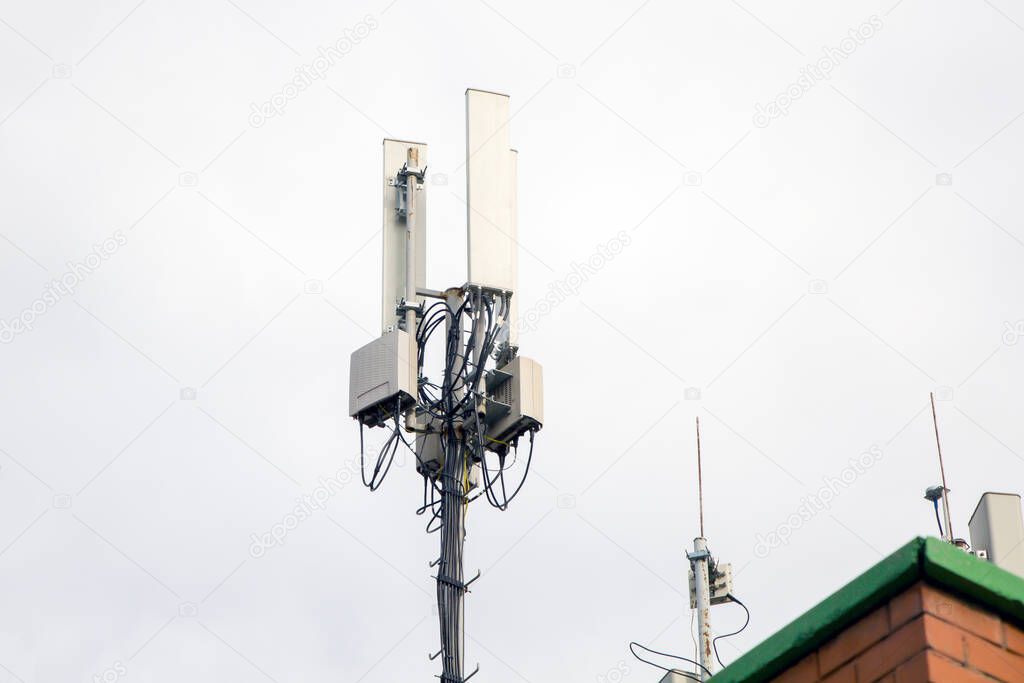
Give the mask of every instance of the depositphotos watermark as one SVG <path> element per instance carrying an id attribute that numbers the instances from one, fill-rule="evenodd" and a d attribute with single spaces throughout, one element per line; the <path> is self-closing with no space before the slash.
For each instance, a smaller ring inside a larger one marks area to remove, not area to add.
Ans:
<path id="1" fill-rule="evenodd" d="M 597 683 L 621 683 L 631 671 L 630 667 L 625 661 L 620 660 L 616 665 L 612 666 L 609 670 L 602 674 L 596 676 Z"/>
<path id="2" fill-rule="evenodd" d="M 1008 346 L 1015 346 L 1024 336 L 1024 319 L 1015 322 L 1005 321 L 1003 324 L 1004 328 L 1001 338 L 1003 343 Z"/>
<path id="3" fill-rule="evenodd" d="M 251 103 L 249 121 L 250 126 L 258 128 L 264 125 L 267 119 L 283 114 L 287 105 L 316 81 L 324 78 L 327 72 L 364 40 L 380 25 L 374 15 L 366 15 L 362 20 L 351 27 L 343 30 L 341 37 L 327 47 L 320 46 L 317 50 L 317 56 L 309 63 L 295 68 L 296 76 L 283 85 L 281 89 L 262 103 Z"/>
<path id="4" fill-rule="evenodd" d="M 549 282 L 548 292 L 525 312 L 521 313 L 515 323 L 519 331 L 531 331 L 536 329 L 539 320 L 563 303 L 572 296 L 578 295 L 584 284 L 601 270 L 632 243 L 632 238 L 624 231 L 619 231 L 613 238 L 599 245 L 582 264 L 574 261 L 570 272 L 563 278 Z"/>
<path id="5" fill-rule="evenodd" d="M 764 535 L 757 533 L 754 551 L 755 558 L 764 559 L 774 549 L 787 545 L 794 532 L 802 527 L 819 513 L 830 509 L 833 501 L 839 497 L 842 491 L 850 487 L 857 479 L 868 471 L 883 458 L 884 453 L 880 446 L 874 445 L 855 458 L 849 458 L 849 465 L 841 470 L 838 476 L 828 476 L 823 479 L 823 484 L 816 493 L 802 499 L 797 509 L 772 531 Z"/>
<path id="6" fill-rule="evenodd" d="M 802 68 L 800 72 L 800 77 L 790 84 L 770 102 L 766 104 L 757 103 L 753 117 L 754 126 L 765 128 L 775 119 L 788 115 L 790 108 L 795 101 L 799 99 L 821 81 L 830 79 L 832 72 L 878 31 L 882 29 L 883 25 L 881 18 L 873 14 L 869 19 L 856 28 L 849 31 L 849 35 L 841 40 L 837 46 L 823 47 L 824 56 Z"/>
<path id="7" fill-rule="evenodd" d="M 113 683 L 118 680 L 127 675 L 127 667 L 120 661 L 115 661 L 114 664 L 98 674 L 94 674 L 92 678 L 94 683 Z"/>
<path id="8" fill-rule="evenodd" d="M 8 320 L 0 318 L 0 343 L 9 344 L 20 334 L 34 330 L 36 320 L 58 304 L 63 298 L 74 294 L 77 287 L 86 277 L 96 271 L 102 264 L 128 242 L 127 238 L 122 231 L 118 230 L 100 243 L 93 245 L 93 250 L 80 261 L 66 263 L 67 270 L 61 275 L 45 285 L 41 296 L 26 307 L 16 316 Z"/>
<path id="9" fill-rule="evenodd" d="M 360 477 L 358 461 L 349 461 L 331 477 L 319 477 L 318 484 L 310 493 L 296 499 L 296 506 L 278 522 L 271 526 L 269 530 L 262 534 L 250 534 L 249 556 L 258 559 L 265 555 L 268 550 L 276 546 L 284 545 L 287 535 L 304 521 L 313 516 L 315 512 L 324 510 L 328 501 L 354 479 Z"/>

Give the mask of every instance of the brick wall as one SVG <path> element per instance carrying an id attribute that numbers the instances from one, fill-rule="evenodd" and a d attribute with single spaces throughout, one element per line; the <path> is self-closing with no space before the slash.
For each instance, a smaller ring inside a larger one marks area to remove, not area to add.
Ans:
<path id="1" fill-rule="evenodd" d="M 866 683 L 877 681 L 884 683 L 1024 683 L 1024 630 L 1003 622 L 996 615 L 922 583 L 918 583 L 848 628 L 816 651 L 774 679 L 778 683 Z"/>

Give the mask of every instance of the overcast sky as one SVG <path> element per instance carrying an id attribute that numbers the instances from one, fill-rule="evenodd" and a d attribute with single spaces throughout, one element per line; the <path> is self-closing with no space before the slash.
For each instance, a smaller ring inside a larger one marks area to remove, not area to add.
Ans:
<path id="1" fill-rule="evenodd" d="M 1021 389 L 1024 357 L 1024 219 L 1020 177 L 1024 132 L 1024 9 L 1008 0 L 847 2 L 394 2 L 131 1 L 0 3 L 0 589 L 0 681 L 426 681 L 439 672 L 432 569 L 438 542 L 415 514 L 422 482 L 406 459 L 373 495 L 352 478 L 359 432 L 347 415 L 349 354 L 379 333 L 382 137 L 429 142 L 428 287 L 443 288 L 465 282 L 464 90 L 476 86 L 512 96 L 511 144 L 519 150 L 520 313 L 528 313 L 553 290 L 563 294 L 520 335 L 521 352 L 544 364 L 546 419 L 524 491 L 506 513 L 475 503 L 468 516 L 467 574 L 484 571 L 467 600 L 467 660 L 484 681 L 657 681 L 659 673 L 629 656 L 629 640 L 692 657 L 684 552 L 698 532 L 693 418 L 702 418 L 706 533 L 716 558 L 733 566 L 735 594 L 752 609 L 751 626 L 719 647 L 728 663 L 915 535 L 937 532 L 923 489 L 939 482 L 928 394 L 935 391 L 957 536 L 983 491 L 1024 489 Z M 712 609 L 717 632 L 738 629 L 743 611 L 729 604 Z M 324 504 L 296 525 L 288 517 L 305 495 Z"/>

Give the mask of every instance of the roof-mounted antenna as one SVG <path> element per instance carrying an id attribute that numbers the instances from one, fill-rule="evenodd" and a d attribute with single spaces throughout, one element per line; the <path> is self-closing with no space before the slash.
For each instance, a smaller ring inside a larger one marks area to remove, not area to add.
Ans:
<path id="1" fill-rule="evenodd" d="M 947 486 L 942 452 L 938 426 L 934 392 L 930 392 L 930 401 L 940 469 L 941 479 L 941 496 L 945 526 L 943 536 L 944 539 L 953 544 L 955 538 L 951 526 L 951 517 L 948 496 L 949 490 Z M 938 501 L 938 492 L 934 491 L 936 487 L 932 487 L 925 493 L 925 498 L 932 501 L 937 507 Z"/>
<path id="2" fill-rule="evenodd" d="M 700 438 L 700 422 L 698 416 L 695 421 L 696 431 L 699 524 L 700 535 L 693 540 L 693 551 L 686 554 L 690 565 L 688 573 L 689 585 L 690 609 L 696 611 L 699 635 L 699 647 L 694 659 L 656 651 L 634 642 L 630 642 L 630 650 L 639 660 L 667 671 L 660 683 L 680 683 L 685 680 L 705 681 L 711 678 L 716 667 L 715 660 L 721 667 L 722 663 L 718 655 L 716 641 L 742 632 L 749 623 L 749 611 L 732 593 L 732 569 L 730 564 L 718 562 L 711 554 L 705 537 L 702 472 L 702 458 Z M 710 621 L 711 606 L 736 601 L 747 613 L 747 620 L 739 630 L 712 637 Z M 656 655 L 671 657 L 694 665 L 694 672 L 685 672 L 677 668 L 670 669 L 645 659 L 635 651 L 635 646 Z"/>
<path id="3" fill-rule="evenodd" d="M 701 452 L 699 415 L 696 418 L 696 438 L 697 458 L 698 480 L 699 516 L 699 521 L 700 535 L 703 539 L 705 535 L 704 530 L 704 515 L 703 502 L 702 479 Z"/>
<path id="4" fill-rule="evenodd" d="M 695 609 L 697 613 L 699 640 L 699 667 L 695 673 L 703 680 L 710 678 L 714 671 L 716 654 L 710 624 L 710 606 L 734 600 L 731 594 L 732 588 L 731 565 L 716 562 L 709 551 L 704 529 L 704 519 L 702 473 L 702 457 L 700 439 L 700 424 L 698 416 L 695 421 L 696 432 L 698 489 L 699 521 L 700 535 L 694 539 L 693 552 L 687 554 L 691 567 L 689 575 L 690 581 L 690 598 L 691 609 Z"/>
<path id="5" fill-rule="evenodd" d="M 700 535 L 694 541 L 693 552 L 688 555 L 691 565 L 694 579 L 692 600 L 697 610 L 699 645 L 700 679 L 705 680 L 713 673 L 714 665 L 712 654 L 710 615 L 711 570 L 709 565 L 711 559 L 704 534 L 703 502 L 701 460 L 699 415 L 696 420 L 697 461 L 698 477 L 699 521 Z"/>

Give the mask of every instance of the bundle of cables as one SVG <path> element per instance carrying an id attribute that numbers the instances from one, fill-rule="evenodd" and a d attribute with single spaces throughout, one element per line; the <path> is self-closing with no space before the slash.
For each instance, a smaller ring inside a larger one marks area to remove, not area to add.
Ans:
<path id="1" fill-rule="evenodd" d="M 434 564 L 437 568 L 437 594 L 440 623 L 441 652 L 444 656 L 442 680 L 462 683 L 463 662 L 460 639 L 461 602 L 468 585 L 464 580 L 462 551 L 465 534 L 465 515 L 468 504 L 483 495 L 492 507 L 504 510 L 522 489 L 532 461 L 534 431 L 529 431 L 529 449 L 520 481 L 514 486 L 506 484 L 506 473 L 518 463 L 518 438 L 512 443 L 496 443 L 487 436 L 486 374 L 488 365 L 496 367 L 510 361 L 516 350 L 508 344 L 510 294 L 471 288 L 456 308 L 443 299 L 423 309 L 415 333 L 418 387 L 415 408 L 409 408 L 396 399 L 394 411 L 380 416 L 380 420 L 390 431 L 368 476 L 362 436 L 360 452 L 363 484 L 376 491 L 391 469 L 398 449 L 404 446 L 414 453 L 423 478 L 423 502 L 416 514 L 431 512 L 425 530 L 441 534 L 441 552 Z M 428 466 L 402 433 L 402 412 L 415 409 L 418 434 L 433 439 L 440 457 Z M 424 369 L 428 344 L 437 336 L 443 336 L 443 367 L 438 381 L 432 381 Z M 469 497 L 475 466 L 480 472 L 479 492 Z"/>
<path id="2" fill-rule="evenodd" d="M 422 431 L 438 436 L 442 464 L 454 459 L 465 464 L 458 476 L 464 495 L 468 492 L 471 469 L 477 463 L 481 473 L 480 491 L 464 502 L 469 503 L 482 496 L 495 508 L 505 510 L 523 487 L 532 462 L 534 431 L 529 432 L 529 447 L 518 483 L 508 483 L 506 476 L 518 463 L 518 439 L 510 444 L 495 442 L 486 435 L 486 396 L 483 387 L 488 366 L 493 361 L 510 360 L 508 343 L 499 345 L 498 339 L 508 334 L 509 297 L 475 289 L 456 309 L 443 299 L 424 309 L 416 330 L 418 391 L 416 410 Z M 379 488 L 392 466 L 399 449 L 404 446 L 416 457 L 424 476 L 423 504 L 417 509 L 417 515 L 431 511 L 427 532 L 438 532 L 443 478 L 442 472 L 433 472 L 420 461 L 415 446 L 402 432 L 402 413 L 407 409 L 396 398 L 394 410 L 381 414 L 380 422 L 389 429 L 389 435 L 377 452 L 372 468 L 368 468 L 362 431 L 360 453 L 363 484 L 372 490 Z M 428 343 L 437 336 L 443 336 L 444 362 L 437 382 L 425 373 Z M 458 433 L 459 439 L 446 438 Z"/>
<path id="3" fill-rule="evenodd" d="M 681 660 L 689 663 L 704 670 L 710 677 L 710 672 L 698 662 L 692 659 L 667 653 L 657 651 L 639 644 L 634 641 L 629 644 L 630 651 L 638 660 L 667 672 L 673 672 L 689 679 L 701 681 L 701 677 L 693 673 L 682 671 L 678 669 L 666 667 L 644 658 L 639 655 L 634 648 L 638 647 L 647 652 L 657 655 Z"/>
<path id="4" fill-rule="evenodd" d="M 646 652 L 656 655 L 680 660 L 689 663 L 702 670 L 710 677 L 711 673 L 709 670 L 694 659 L 654 650 L 635 642 L 630 642 L 629 647 L 631 652 L 638 660 L 667 672 L 673 672 L 686 678 L 699 681 L 703 679 L 695 673 L 682 671 L 674 668 L 669 668 L 640 656 L 634 648 L 640 648 Z M 718 640 L 737 635 L 746 629 L 750 622 L 750 612 L 743 602 L 730 593 L 727 597 L 745 610 L 745 620 L 743 624 L 738 630 L 716 636 L 712 639 L 711 644 L 718 663 L 724 669 L 726 665 L 721 660 L 717 647 Z"/>

